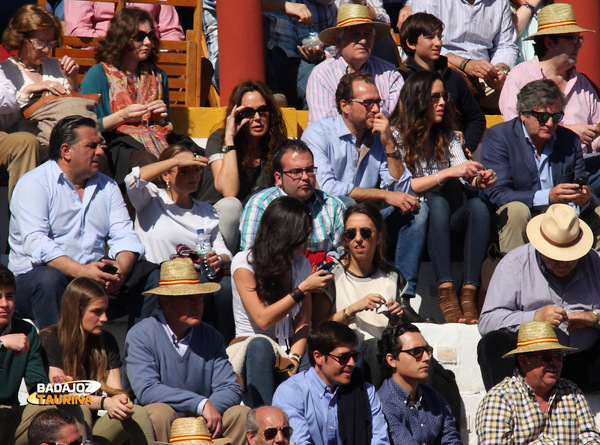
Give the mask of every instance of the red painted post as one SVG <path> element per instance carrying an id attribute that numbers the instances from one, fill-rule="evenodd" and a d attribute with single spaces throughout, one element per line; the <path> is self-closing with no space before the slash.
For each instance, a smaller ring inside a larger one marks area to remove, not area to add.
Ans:
<path id="1" fill-rule="evenodd" d="M 265 81 L 265 67 L 263 35 L 263 20 L 261 4 L 261 0 L 217 0 L 218 37 L 219 49 L 219 77 L 221 105 L 226 106 L 233 89 L 238 84 L 247 79 Z"/>
<path id="2" fill-rule="evenodd" d="M 586 38 L 577 58 L 577 70 L 585 74 L 593 82 L 597 85 L 600 85 L 600 2 L 597 0 L 570 0 L 559 2 L 572 4 L 577 22 L 582 28 L 595 30 L 595 33 L 587 32 L 580 34 Z"/>

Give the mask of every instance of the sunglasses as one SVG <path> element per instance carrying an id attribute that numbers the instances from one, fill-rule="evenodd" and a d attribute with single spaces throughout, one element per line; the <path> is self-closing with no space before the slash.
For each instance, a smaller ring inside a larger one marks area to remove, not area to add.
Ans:
<path id="1" fill-rule="evenodd" d="M 448 102 L 449 98 L 449 93 L 447 92 L 443 92 L 445 93 L 431 93 L 430 95 L 432 102 L 436 103 L 439 102 L 443 97 L 444 102 Z"/>
<path id="2" fill-rule="evenodd" d="M 538 353 L 528 354 L 529 357 L 533 357 L 538 359 L 545 363 L 560 362 L 564 361 L 565 355 L 563 352 L 544 352 L 542 353 Z"/>
<path id="3" fill-rule="evenodd" d="M 188 166 L 184 167 L 179 167 L 178 170 L 178 174 L 181 175 L 186 175 L 192 172 L 196 172 L 200 174 L 202 171 L 202 167 L 191 166 Z"/>
<path id="4" fill-rule="evenodd" d="M 81 445 L 83 440 L 81 436 L 80 437 L 79 439 L 68 443 L 56 442 L 46 442 L 47 444 L 54 445 Z"/>
<path id="5" fill-rule="evenodd" d="M 37 39 L 28 39 L 31 43 L 34 49 L 37 50 L 42 50 L 46 48 L 52 49 L 56 47 L 60 43 L 56 40 L 49 41 L 45 41 Z"/>
<path id="6" fill-rule="evenodd" d="M 279 431 L 281 431 L 284 438 L 289 439 L 293 433 L 293 428 L 289 426 L 283 426 L 285 427 L 275 428 L 277 427 L 266 428 L 262 433 L 266 441 L 267 440 L 274 440 L 277 435 Z"/>
<path id="7" fill-rule="evenodd" d="M 346 229 L 343 233 L 344 236 L 347 241 L 351 241 L 355 239 L 357 233 L 357 229 L 351 228 L 350 229 Z M 368 239 L 372 237 L 373 231 L 371 228 L 364 227 L 359 229 L 360 234 L 363 239 Z"/>
<path id="8" fill-rule="evenodd" d="M 414 357 L 417 361 L 421 360 L 426 351 L 431 358 L 433 352 L 433 348 L 429 345 L 426 346 L 421 346 L 406 350 L 402 350 L 398 352 L 401 353 L 406 353 Z"/>
<path id="9" fill-rule="evenodd" d="M 313 166 L 309 166 L 311 167 L 303 168 L 304 169 L 299 168 L 286 171 L 282 171 L 281 173 L 289 175 L 293 180 L 297 180 L 302 178 L 302 177 L 305 171 L 308 177 L 314 177 L 317 171 L 317 167 Z"/>
<path id="10" fill-rule="evenodd" d="M 355 363 L 360 357 L 361 355 L 362 354 L 358 351 L 354 351 L 350 352 L 343 353 L 339 355 L 328 354 L 326 354 L 332 358 L 342 366 L 344 366 L 348 363 L 350 359 L 353 359 Z"/>
<path id="11" fill-rule="evenodd" d="M 580 42 L 583 43 L 584 41 L 584 36 L 576 35 L 560 35 L 557 37 L 564 39 L 572 41 L 573 44 L 576 44 Z"/>
<path id="12" fill-rule="evenodd" d="M 152 30 L 148 32 L 140 31 L 133 37 L 133 40 L 140 43 L 144 41 L 147 37 L 151 42 L 154 40 L 155 36 L 155 32 L 156 31 Z"/>
<path id="13" fill-rule="evenodd" d="M 365 109 L 368 113 L 373 108 L 376 104 L 380 110 L 381 109 L 383 105 L 383 100 L 379 99 L 376 100 L 372 99 L 368 100 L 356 99 L 352 99 L 349 101 L 361 104 Z"/>
<path id="14" fill-rule="evenodd" d="M 563 118 L 564 114 L 564 112 L 553 113 L 541 112 L 533 111 L 533 110 L 529 112 L 529 113 L 534 116 L 539 123 L 545 123 L 549 120 L 548 119 L 552 118 L 553 123 L 557 123 Z"/>
<path id="15" fill-rule="evenodd" d="M 262 118 L 270 114 L 270 109 L 268 105 L 264 105 L 256 109 L 248 107 L 240 111 L 237 116 L 239 120 L 248 119 L 253 119 L 257 112 Z"/>

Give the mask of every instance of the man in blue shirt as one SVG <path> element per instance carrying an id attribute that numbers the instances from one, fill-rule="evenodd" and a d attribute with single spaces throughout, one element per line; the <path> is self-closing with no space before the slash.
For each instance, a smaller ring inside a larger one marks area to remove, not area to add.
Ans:
<path id="1" fill-rule="evenodd" d="M 420 383 L 429 376 L 429 367 L 433 351 L 416 326 L 404 323 L 385 330 L 378 344 L 380 358 L 384 371 L 388 376 L 378 391 L 385 417 L 389 425 L 391 443 L 396 445 L 415 444 L 431 445 L 440 443 L 449 444 L 461 444 L 462 442 L 449 406 L 445 399 L 431 387 Z"/>
<path id="2" fill-rule="evenodd" d="M 389 444 L 386 421 L 383 415 L 381 404 L 373 386 L 363 380 L 360 371 L 355 370 L 355 363 L 361 355 L 356 351 L 357 337 L 353 330 L 343 324 L 331 321 L 326 321 L 313 329 L 308 339 L 308 356 L 312 367 L 307 371 L 301 372 L 280 384 L 273 397 L 273 405 L 280 407 L 288 416 L 290 425 L 293 429 L 291 440 L 296 445 L 366 444 L 381 445 Z"/>

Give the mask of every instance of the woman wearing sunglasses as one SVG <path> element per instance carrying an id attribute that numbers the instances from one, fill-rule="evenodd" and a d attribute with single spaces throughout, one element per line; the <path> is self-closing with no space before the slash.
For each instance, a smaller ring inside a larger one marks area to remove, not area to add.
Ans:
<path id="1" fill-rule="evenodd" d="M 54 383 L 61 383 L 77 380 L 94 380 L 101 384 L 99 392 L 91 397 L 92 405 L 86 405 L 92 412 L 92 416 L 86 416 L 85 422 L 92 427 L 93 441 L 97 444 L 121 444 L 127 442 L 138 444 L 150 444 L 155 440 L 153 428 L 149 415 L 143 407 L 132 403 L 123 389 L 121 382 L 121 363 L 118 346 L 115 338 L 102 328 L 107 320 L 108 295 L 100 285 L 90 278 L 80 277 L 72 281 L 67 287 L 63 296 L 59 324 L 48 327 L 39 333 L 50 381 Z"/>
<path id="2" fill-rule="evenodd" d="M 347 208 L 344 217 L 344 231 L 342 237 L 342 244 L 344 252 L 339 261 L 335 263 L 331 270 L 334 280 L 324 293 L 316 295 L 313 300 L 313 324 L 317 325 L 326 318 L 347 325 L 356 332 L 364 361 L 359 361 L 357 366 L 362 367 L 365 374 L 365 378 L 377 387 L 382 383 L 382 376 L 377 359 L 377 341 L 386 327 L 401 322 L 402 309 L 399 303 L 400 298 L 406 287 L 406 281 L 399 272 L 385 261 L 383 250 L 383 242 L 386 236 L 384 220 L 380 212 L 373 204 L 364 202 Z"/>
<path id="3" fill-rule="evenodd" d="M 0 68 L 17 89 L 17 101 L 21 109 L 27 106 L 43 92 L 48 91 L 56 95 L 78 90 L 79 86 L 77 78 L 80 66 L 71 58 L 65 55 L 59 60 L 48 58 L 50 53 L 63 39 L 62 27 L 58 19 L 44 9 L 36 5 L 24 5 L 16 11 L 2 37 L 2 45 L 9 51 L 17 49 L 17 53 L 0 63 Z M 3 130 L 20 131 L 27 131 L 34 134 L 38 133 L 37 124 L 23 117 L 20 109 L 11 114 L 1 116 L 0 126 Z"/>
<path id="4" fill-rule="evenodd" d="M 283 378 L 296 373 L 304 352 L 309 331 L 312 305 L 311 293 L 322 291 L 332 279 L 323 269 L 311 274 L 311 265 L 303 255 L 311 226 L 311 219 L 305 205 L 298 199 L 283 195 L 271 202 L 262 216 L 253 246 L 249 250 L 238 253 L 234 258 L 231 268 L 233 279 L 233 306 L 237 338 L 245 338 L 244 350 L 240 351 L 240 346 L 232 344 L 228 349 L 229 356 L 236 370 L 236 363 L 243 355 L 243 376 L 249 397 L 249 406 L 254 407 L 271 404 L 274 391 Z M 287 373 L 276 373 L 276 356 L 289 358 L 292 366 Z M 232 347 L 237 347 L 234 354 Z"/>
<path id="5" fill-rule="evenodd" d="M 242 208 L 251 195 L 261 190 L 274 185 L 272 166 L 272 155 L 279 146 L 287 140 L 287 132 L 281 111 L 276 102 L 270 89 L 263 83 L 256 81 L 246 81 L 236 86 L 231 95 L 222 127 L 211 134 L 207 142 L 206 153 L 209 158 L 210 169 L 205 172 L 200 193 L 200 199 L 215 205 L 224 226 L 230 227 L 223 234 L 230 250 L 237 250 L 239 231 L 239 224 Z"/>
<path id="6" fill-rule="evenodd" d="M 481 267 L 485 258 L 489 236 L 490 214 L 486 206 L 478 196 L 478 191 L 494 186 L 497 182 L 494 170 L 486 170 L 481 163 L 467 160 L 458 139 L 453 131 L 454 127 L 451 108 L 446 108 L 447 95 L 442 77 L 436 72 L 425 71 L 414 74 L 408 78 L 401 92 L 399 103 L 390 118 L 390 126 L 403 155 L 404 163 L 413 176 L 411 184 L 412 190 L 422 198 L 421 211 L 429 212 L 428 251 L 436 277 L 438 289 L 438 305 L 447 323 L 465 322 L 478 323 L 477 293 L 480 282 Z M 463 245 L 464 265 L 460 303 L 453 284 L 451 266 L 451 238 L 458 236 L 464 237 Z"/>
<path id="7" fill-rule="evenodd" d="M 219 272 L 230 265 L 232 256 L 225 244 L 219 228 L 219 219 L 213 205 L 192 198 L 198 189 L 203 169 L 206 165 L 207 159 L 194 154 L 190 148 L 180 145 L 171 145 L 162 152 L 157 162 L 140 167 L 134 167 L 130 174 L 125 177 L 125 183 L 128 196 L 136 211 L 135 230 L 146 250 L 146 258 L 153 263 L 159 264 L 170 259 L 177 254 L 190 254 L 195 263 L 199 265 L 199 260 L 194 256 L 197 230 L 202 229 L 210 236 L 213 249 L 209 255 L 210 264 Z M 233 317 L 231 303 L 231 277 L 218 273 L 216 281 L 221 284 L 221 290 L 216 293 L 205 297 L 205 320 L 216 326 L 228 343 L 234 336 Z"/>

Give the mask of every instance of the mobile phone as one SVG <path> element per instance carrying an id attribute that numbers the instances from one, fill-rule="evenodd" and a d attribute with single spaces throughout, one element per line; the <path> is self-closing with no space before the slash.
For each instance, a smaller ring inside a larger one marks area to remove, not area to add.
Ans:
<path id="1" fill-rule="evenodd" d="M 118 270 L 118 268 L 111 264 L 107 263 L 105 263 L 103 267 L 101 269 L 103 272 L 108 273 L 112 275 L 116 274 Z"/>
<path id="2" fill-rule="evenodd" d="M 325 263 L 318 268 L 318 270 L 324 270 L 328 273 L 326 274 L 330 274 L 332 269 L 334 266 L 336 262 L 334 261 L 330 261 Z"/>
<path id="3" fill-rule="evenodd" d="M 574 182 L 579 185 L 580 189 L 581 188 L 589 183 L 589 178 L 584 176 L 580 176 L 576 178 Z"/>

